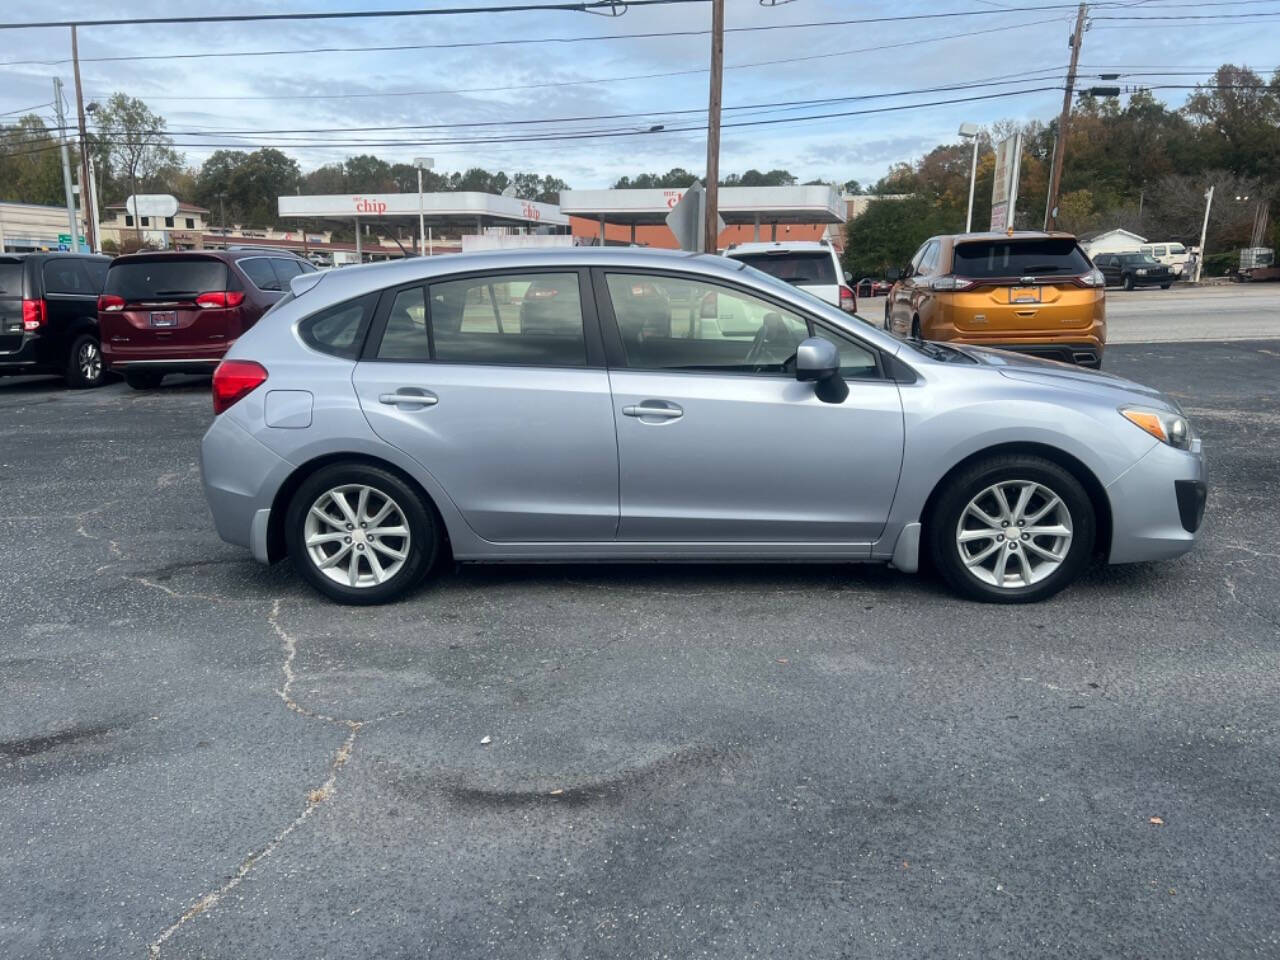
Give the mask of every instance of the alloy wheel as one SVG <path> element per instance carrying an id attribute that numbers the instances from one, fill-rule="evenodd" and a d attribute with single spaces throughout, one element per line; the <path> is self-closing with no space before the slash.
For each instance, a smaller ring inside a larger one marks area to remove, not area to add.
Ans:
<path id="1" fill-rule="evenodd" d="M 1008 480 L 992 484 L 973 497 L 960 515 L 955 534 L 956 546 L 963 564 L 976 579 L 1001 589 L 1018 589 L 1043 581 L 1061 567 L 1069 552 L 1073 537 L 1072 519 L 1064 499 L 1044 484 L 1027 480 Z"/>
<path id="2" fill-rule="evenodd" d="M 90 383 L 95 382 L 101 376 L 102 368 L 102 356 L 97 343 L 91 340 L 86 340 L 77 351 L 76 364 L 83 378 Z"/>
<path id="3" fill-rule="evenodd" d="M 319 496 L 308 510 L 303 531 L 303 540 L 309 557 L 316 569 L 338 584 L 355 588 L 373 587 L 384 583 L 399 573 L 409 556 L 411 536 L 406 514 L 394 499 L 379 489 L 365 484 L 353 483 L 331 488 Z"/>

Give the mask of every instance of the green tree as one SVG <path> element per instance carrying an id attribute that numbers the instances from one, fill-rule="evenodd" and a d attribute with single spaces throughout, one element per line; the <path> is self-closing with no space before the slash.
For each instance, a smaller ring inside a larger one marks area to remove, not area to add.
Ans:
<path id="1" fill-rule="evenodd" d="M 847 224 L 844 265 L 856 278 L 864 276 L 883 276 L 887 270 L 904 266 L 922 242 L 932 235 L 952 230 L 948 212 L 943 210 L 934 202 L 920 196 L 910 196 L 902 199 L 880 199 L 869 204 L 866 210 Z"/>
<path id="2" fill-rule="evenodd" d="M 65 201 L 60 153 L 57 143 L 41 118 L 33 113 L 21 117 L 12 125 L 0 127 L 0 200 L 15 202 L 49 205 L 62 205 Z M 72 163 L 78 163 L 78 156 L 72 156 Z"/>

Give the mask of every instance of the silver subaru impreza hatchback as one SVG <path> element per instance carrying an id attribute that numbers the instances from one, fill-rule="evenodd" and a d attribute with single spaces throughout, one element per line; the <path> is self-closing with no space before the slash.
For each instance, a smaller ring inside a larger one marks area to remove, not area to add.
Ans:
<path id="1" fill-rule="evenodd" d="M 378 603 L 404 595 L 446 555 L 459 562 L 764 560 L 887 563 L 910 573 L 927 561 L 961 594 L 980 601 L 1023 602 L 1046 598 L 1072 582 L 1097 556 L 1115 564 L 1175 557 L 1193 547 L 1203 514 L 1207 487 L 1201 442 L 1176 404 L 1155 390 L 1114 376 L 1005 352 L 897 339 L 765 273 L 721 257 L 628 249 L 565 248 L 410 260 L 296 277 L 290 293 L 232 347 L 214 377 L 215 420 L 202 441 L 203 483 L 219 534 L 266 563 L 290 556 L 302 578 L 339 603 Z"/>

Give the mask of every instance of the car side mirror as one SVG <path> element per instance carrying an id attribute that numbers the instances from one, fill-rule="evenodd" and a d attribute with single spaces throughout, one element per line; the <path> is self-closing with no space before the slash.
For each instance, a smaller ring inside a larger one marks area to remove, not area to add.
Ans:
<path id="1" fill-rule="evenodd" d="M 820 400 L 830 403 L 841 403 L 848 395 L 848 387 L 839 374 L 840 361 L 838 348 L 830 341 L 815 337 L 806 339 L 797 348 L 795 374 L 798 381 L 815 383 L 815 393 Z"/>

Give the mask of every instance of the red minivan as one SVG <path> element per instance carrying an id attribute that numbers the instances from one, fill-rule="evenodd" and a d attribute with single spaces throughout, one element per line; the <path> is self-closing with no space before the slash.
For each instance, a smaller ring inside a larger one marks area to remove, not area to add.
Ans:
<path id="1" fill-rule="evenodd" d="M 102 352 L 106 367 L 124 375 L 129 385 L 137 389 L 155 388 L 167 373 L 211 373 L 231 345 L 289 289 L 289 280 L 301 273 L 316 271 L 314 265 L 286 251 L 241 249 L 221 251 L 151 252 L 122 256 L 111 262 L 98 308 Z"/>

